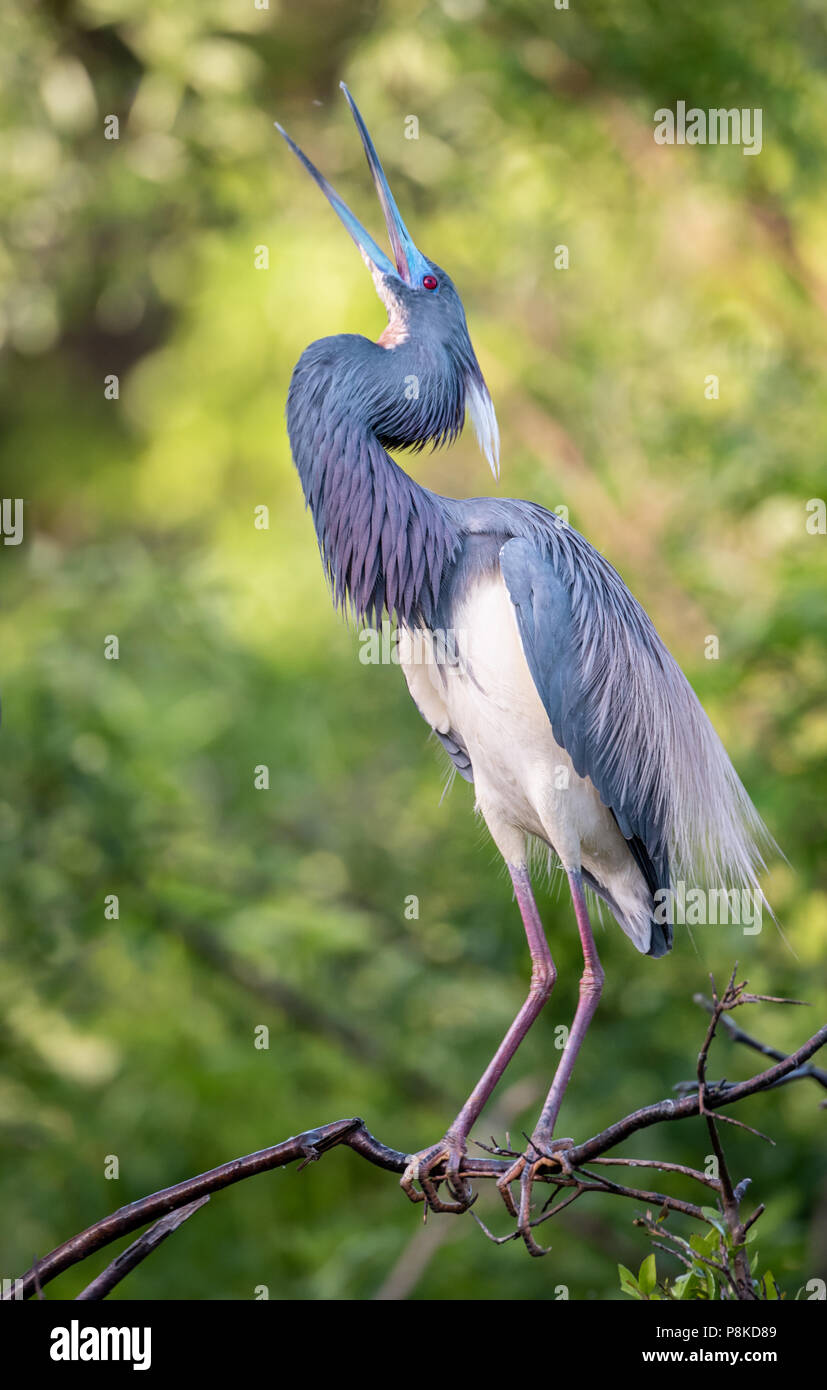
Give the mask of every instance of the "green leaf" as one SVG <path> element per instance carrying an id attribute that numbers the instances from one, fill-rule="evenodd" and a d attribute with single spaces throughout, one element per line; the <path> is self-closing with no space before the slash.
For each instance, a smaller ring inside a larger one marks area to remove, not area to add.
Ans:
<path id="1" fill-rule="evenodd" d="M 701 1208 L 704 1215 L 707 1219 L 718 1231 L 723 1236 L 727 1239 L 728 1233 L 722 1214 L 715 1208 L 706 1206 Z"/>
<path id="2" fill-rule="evenodd" d="M 639 1300 L 642 1296 L 637 1280 L 630 1270 L 621 1264 L 618 1264 L 618 1270 L 620 1277 L 621 1291 Z"/>
<path id="3" fill-rule="evenodd" d="M 720 1237 L 720 1233 L 717 1229 L 713 1229 L 705 1235 L 695 1234 L 690 1237 L 690 1246 L 692 1250 L 699 1254 L 709 1255 L 714 1253 L 718 1250 Z"/>
<path id="4" fill-rule="evenodd" d="M 657 1275 L 655 1254 L 652 1253 L 643 1260 L 638 1274 L 639 1286 L 644 1296 L 649 1296 L 656 1287 L 657 1281 Z"/>

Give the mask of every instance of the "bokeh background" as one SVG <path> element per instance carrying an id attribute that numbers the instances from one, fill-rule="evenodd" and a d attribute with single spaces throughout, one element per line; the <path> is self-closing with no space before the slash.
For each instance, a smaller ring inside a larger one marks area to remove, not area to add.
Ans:
<path id="1" fill-rule="evenodd" d="M 567 12 L 521 0 L 306 0 L 169 0 L 6 0 L 1 23 L 2 496 L 25 498 L 25 542 L 0 548 L 3 719 L 0 794 L 0 1272 L 7 1277 L 118 1204 L 332 1118 L 360 1113 L 384 1142 L 410 1151 L 441 1136 L 524 996 L 529 961 L 509 885 L 463 783 L 440 801 L 445 769 L 394 667 L 360 665 L 358 635 L 333 615 L 285 438 L 283 408 L 291 367 L 312 338 L 345 330 L 377 336 L 385 319 L 359 257 L 329 208 L 272 130 L 279 118 L 378 236 L 382 224 L 357 136 L 336 84 L 344 77 L 360 102 L 415 240 L 456 279 L 500 418 L 506 493 L 559 505 L 621 571 L 688 672 L 789 863 L 776 863 L 766 886 L 784 929 L 699 928 L 660 963 L 641 959 L 611 922 L 599 932 L 608 985 L 564 1109 L 561 1132 L 583 1138 L 692 1075 L 706 1017 L 691 998 L 739 960 L 754 990 L 811 1000 L 807 1011 L 760 1006 L 739 1021 L 773 1045 L 791 1050 L 823 1020 L 827 905 L 824 877 L 824 536 L 807 531 L 808 501 L 825 493 L 827 222 L 824 200 L 827 31 L 821 0 L 573 5 Z M 244 1299 L 266 1284 L 273 1299 L 501 1299 L 620 1298 L 616 1261 L 636 1266 L 648 1251 L 629 1204 L 602 1197 L 563 1214 L 544 1262 L 486 1242 L 470 1218 L 422 1221 L 389 1177 L 342 1151 L 306 1171 L 265 1175 L 219 1195 L 121 1286 L 122 1297 Z M 746 1103 L 738 1113 L 777 1144 L 725 1127 L 733 1170 L 767 1206 L 757 1246 L 789 1298 L 827 1265 L 827 1198 L 819 1088 L 808 1080 Z M 552 887 L 540 899 L 561 981 L 478 1133 L 530 1128 L 576 1000 L 580 953 L 569 904 Z M 680 99 L 701 107 L 762 107 L 764 149 L 655 146 L 653 112 Z M 470 430 L 453 450 L 414 459 L 415 476 L 449 495 L 494 490 Z M 625 1152 L 702 1164 L 710 1146 L 700 1122 L 639 1135 Z M 761 1059 L 722 1040 L 711 1074 L 746 1077 Z M 51 1285 L 53 1296 L 74 1296 L 112 1251 Z M 501 1232 L 509 1223 L 488 1192 L 479 1210 Z M 119 636 L 120 660 L 104 660 L 106 636 Z M 108 115 L 119 116 L 120 140 L 103 139 Z M 119 920 L 104 918 L 106 895 L 119 895 Z M 270 767 L 269 791 L 253 787 L 259 764 Z M 555 246 L 569 246 L 569 269 L 554 268 Z M 119 1157 L 119 1180 L 104 1178 L 106 1155 Z M 106 375 L 119 376 L 119 399 L 104 398 Z M 720 399 L 704 397 L 707 375 L 719 376 Z M 254 1047 L 256 1026 L 270 1028 L 269 1050 Z M 260 505 L 270 507 L 269 531 L 253 527 Z"/>

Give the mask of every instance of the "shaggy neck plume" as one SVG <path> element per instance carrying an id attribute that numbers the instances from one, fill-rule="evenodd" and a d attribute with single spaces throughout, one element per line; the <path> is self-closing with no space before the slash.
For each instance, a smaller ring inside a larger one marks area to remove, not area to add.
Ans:
<path id="1" fill-rule="evenodd" d="M 361 618 L 377 626 L 384 612 L 402 622 L 434 622 L 444 570 L 459 549 L 459 533 L 433 495 L 410 478 L 389 456 L 370 424 L 350 409 L 343 411 L 341 393 L 331 390 L 331 378 L 317 369 L 325 365 L 310 348 L 294 373 L 287 404 L 287 423 L 293 456 L 313 519 L 335 604 L 350 608 Z"/>

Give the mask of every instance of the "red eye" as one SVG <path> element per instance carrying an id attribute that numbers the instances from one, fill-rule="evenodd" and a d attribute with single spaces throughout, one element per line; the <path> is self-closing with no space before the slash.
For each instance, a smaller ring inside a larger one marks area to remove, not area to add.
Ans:
<path id="1" fill-rule="evenodd" d="M 428 274 L 423 277 L 422 286 L 429 290 L 433 290 L 437 288 L 438 281 L 435 276 Z"/>

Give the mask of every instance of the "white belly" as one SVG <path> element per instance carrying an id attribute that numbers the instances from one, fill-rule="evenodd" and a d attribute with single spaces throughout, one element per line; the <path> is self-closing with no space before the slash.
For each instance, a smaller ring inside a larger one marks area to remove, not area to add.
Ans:
<path id="1" fill-rule="evenodd" d="M 499 571 L 473 587 L 454 615 L 455 629 L 446 639 L 448 660 L 436 660 L 433 645 L 422 633 L 407 634 L 400 643 L 400 657 L 409 689 L 422 714 L 439 733 L 459 735 L 471 759 L 478 806 L 501 853 L 509 863 L 525 863 L 527 835 L 537 836 L 555 850 L 566 869 L 585 868 L 607 889 L 626 915 L 640 918 L 642 903 L 649 900 L 642 875 L 610 811 L 604 806 L 591 780 L 578 777 L 567 753 L 557 743 L 525 658 L 513 606 Z M 638 930 L 648 938 L 649 907 Z M 631 922 L 622 922 L 625 930 L 636 939 Z"/>

